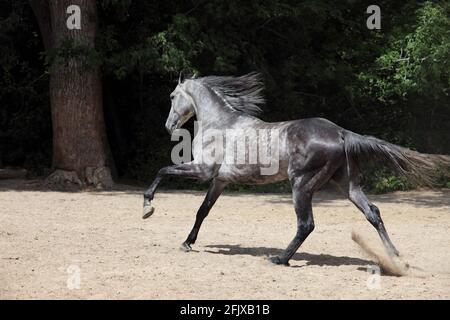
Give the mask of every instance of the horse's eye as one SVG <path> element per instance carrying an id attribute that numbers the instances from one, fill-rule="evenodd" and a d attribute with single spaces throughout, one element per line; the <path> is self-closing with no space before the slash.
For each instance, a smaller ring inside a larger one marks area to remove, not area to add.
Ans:
<path id="1" fill-rule="evenodd" d="M 170 95 L 170 99 L 173 100 L 174 99 L 174 95 Z"/>

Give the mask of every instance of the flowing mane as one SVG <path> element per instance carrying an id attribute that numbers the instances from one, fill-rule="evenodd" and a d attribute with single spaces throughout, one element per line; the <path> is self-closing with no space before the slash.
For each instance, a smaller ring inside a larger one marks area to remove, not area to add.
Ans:
<path id="1" fill-rule="evenodd" d="M 264 104 L 265 100 L 261 93 L 264 88 L 260 74 L 253 72 L 239 77 L 227 76 L 209 76 L 196 79 L 202 84 L 214 92 L 225 104 L 227 106 L 235 110 L 243 112 L 252 115 L 257 115 L 262 112 L 262 111 L 258 105 Z"/>

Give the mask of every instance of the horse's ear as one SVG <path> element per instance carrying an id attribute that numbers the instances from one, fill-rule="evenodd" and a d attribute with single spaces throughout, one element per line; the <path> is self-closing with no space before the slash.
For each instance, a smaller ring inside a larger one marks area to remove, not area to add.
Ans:
<path id="1" fill-rule="evenodd" d="M 178 85 L 179 84 L 181 84 L 184 80 L 184 73 L 182 70 L 179 75 Z"/>

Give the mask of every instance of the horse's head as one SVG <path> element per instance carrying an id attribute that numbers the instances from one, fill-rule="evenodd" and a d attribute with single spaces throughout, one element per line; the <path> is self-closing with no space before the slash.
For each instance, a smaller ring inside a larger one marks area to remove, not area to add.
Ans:
<path id="1" fill-rule="evenodd" d="M 171 107 L 165 126 L 171 135 L 174 130 L 179 128 L 191 118 L 195 114 L 194 101 L 190 94 L 187 91 L 187 86 L 188 82 L 194 80 L 187 80 L 185 81 L 180 77 L 178 84 L 174 91 L 170 94 L 171 102 Z"/>

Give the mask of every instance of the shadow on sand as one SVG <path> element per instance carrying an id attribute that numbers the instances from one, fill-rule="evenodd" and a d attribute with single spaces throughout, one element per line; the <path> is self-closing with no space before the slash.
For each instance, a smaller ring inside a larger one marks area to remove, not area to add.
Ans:
<path id="1" fill-rule="evenodd" d="M 373 261 L 358 258 L 343 256 L 336 256 L 325 254 L 314 254 L 303 252 L 299 252 L 294 254 L 291 260 L 298 261 L 306 261 L 306 265 L 325 266 L 335 266 L 350 265 L 361 266 L 374 265 Z M 279 255 L 283 251 L 282 249 L 263 247 L 243 247 L 239 245 L 222 245 L 218 244 L 216 245 L 207 245 L 206 247 L 213 249 L 217 249 L 217 251 L 210 250 L 206 250 L 206 252 L 214 254 L 233 255 L 248 255 L 252 256 L 265 257 Z"/>

